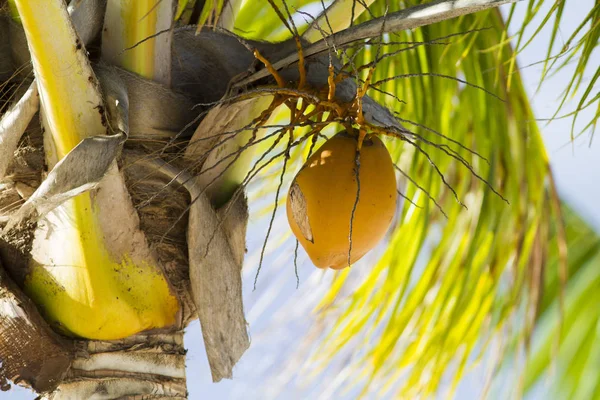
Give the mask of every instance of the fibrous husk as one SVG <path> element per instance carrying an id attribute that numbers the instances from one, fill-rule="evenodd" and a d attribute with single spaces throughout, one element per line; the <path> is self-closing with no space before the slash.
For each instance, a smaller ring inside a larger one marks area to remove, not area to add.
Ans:
<path id="1" fill-rule="evenodd" d="M 33 117 L 37 112 L 39 108 L 39 97 L 37 89 L 37 85 L 33 83 L 21 98 L 11 109 L 1 116 L 0 121 L 0 182 L 4 178 L 9 166 L 13 160 L 13 156 L 19 141 Z"/>
<path id="2" fill-rule="evenodd" d="M 186 159 L 191 163 L 197 163 L 199 172 L 190 189 L 192 200 L 189 214 L 188 237 L 191 288 L 201 324 L 208 358 L 214 382 L 232 376 L 232 369 L 249 345 L 249 341 L 243 307 L 241 273 L 245 252 L 245 239 L 248 216 L 247 203 L 243 192 L 238 188 L 248 170 L 248 165 L 225 167 L 235 158 L 231 157 L 220 165 L 217 164 L 226 157 L 239 153 L 251 137 L 252 130 L 239 131 L 249 126 L 253 120 L 269 103 L 271 97 L 256 97 L 230 104 L 223 104 L 212 109 L 198 127 L 186 151 Z M 220 189 L 229 192 L 229 200 L 223 204 Z M 250 164 L 243 155 L 235 163 Z M 211 182 L 218 190 L 210 190 Z M 230 182 L 236 185 L 228 189 Z M 220 206 L 215 212 L 215 204 Z"/>
<path id="3" fill-rule="evenodd" d="M 243 307 L 241 273 L 243 259 L 245 252 L 245 237 L 248 214 L 245 196 L 235 197 L 230 201 L 234 202 L 226 215 L 215 212 L 208 197 L 197 192 L 189 211 L 188 238 L 191 287 L 202 329 L 207 354 L 214 382 L 218 382 L 223 378 L 232 378 L 232 369 L 249 345 L 249 341 Z M 227 203 L 222 210 L 229 208 Z"/>
<path id="4" fill-rule="evenodd" d="M 41 399 L 52 400 L 77 399 L 91 399 L 95 398 L 114 399 L 153 398 L 157 395 L 161 398 L 178 399 L 186 399 L 185 370 L 186 351 L 183 346 L 183 331 L 177 331 L 170 333 L 160 333 L 135 335 L 116 341 L 75 341 L 76 354 L 69 372 L 57 390 L 45 394 Z"/>
<path id="5" fill-rule="evenodd" d="M 187 172 L 158 159 L 146 161 L 148 166 L 153 165 L 154 172 L 159 172 L 186 188 L 191 198 L 187 224 L 187 240 L 189 260 L 189 279 L 193 301 L 201 324 L 207 354 L 214 382 L 232 377 L 232 369 L 249 345 L 243 308 L 241 277 L 241 271 L 245 250 L 245 239 L 248 216 L 247 203 L 244 194 L 236 196 L 216 212 L 210 200 L 194 177 Z"/>
<path id="6" fill-rule="evenodd" d="M 134 148 L 130 145 L 123 150 L 121 158 L 122 170 L 129 193 L 140 219 L 140 229 L 144 232 L 151 248 L 160 262 L 171 284 L 179 297 L 182 309 L 183 326 L 187 326 L 192 321 L 197 319 L 196 308 L 192 299 L 189 281 L 188 253 L 186 240 L 187 224 L 187 210 L 190 200 L 189 192 L 179 184 L 173 184 L 171 175 L 167 174 L 161 169 L 162 161 L 154 156 L 146 154 L 141 147 Z"/>
<path id="7" fill-rule="evenodd" d="M 296 223 L 303 237 L 309 242 L 313 243 L 314 239 L 308 216 L 306 199 L 300 187 L 297 182 L 293 182 L 290 188 L 288 196 L 288 200 L 290 204 L 290 208 L 292 213 L 292 217 Z"/>
<path id="8" fill-rule="evenodd" d="M 0 390 L 7 390 L 11 387 L 6 380 L 10 380 L 21 385 L 29 386 L 36 391 L 43 392 L 54 389 L 62 380 L 69 368 L 73 357 L 73 350 L 69 342 L 54 333 L 41 316 L 32 302 L 5 273 L 0 262 Z"/>
<path id="9" fill-rule="evenodd" d="M 254 140 L 260 138 L 265 130 L 252 133 L 255 126 L 250 126 L 254 119 L 264 111 L 273 99 L 271 95 L 262 95 L 232 103 L 220 104 L 210 110 L 199 125 L 186 148 L 185 157 L 188 162 L 193 165 L 195 171 L 199 173 L 197 180 L 198 184 L 203 187 L 214 206 L 218 208 L 228 201 L 244 178 L 248 171 L 248 167 L 254 154 L 254 147 L 247 147 L 254 133 Z"/>

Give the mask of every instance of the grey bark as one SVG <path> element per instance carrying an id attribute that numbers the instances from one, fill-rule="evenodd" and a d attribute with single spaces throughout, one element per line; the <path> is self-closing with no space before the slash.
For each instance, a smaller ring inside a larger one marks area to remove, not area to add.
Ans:
<path id="1" fill-rule="evenodd" d="M 187 399 L 185 376 L 185 350 L 183 346 L 183 331 L 166 334 L 142 334 L 115 341 L 76 341 L 76 355 L 73 360 L 71 369 L 57 388 L 41 397 L 47 400 L 63 400 L 98 399 L 106 400 L 121 399 Z"/>

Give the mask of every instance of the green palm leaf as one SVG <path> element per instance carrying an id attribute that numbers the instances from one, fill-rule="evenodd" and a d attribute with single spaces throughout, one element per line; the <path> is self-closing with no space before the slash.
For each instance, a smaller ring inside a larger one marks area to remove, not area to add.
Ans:
<path id="1" fill-rule="evenodd" d="M 567 206 L 563 206 L 569 252 L 569 276 L 565 299 L 564 322 L 560 324 L 559 315 L 558 277 L 551 272 L 556 264 L 558 257 L 552 242 L 548 262 L 550 272 L 546 278 L 544 295 L 540 304 L 540 320 L 534 337 L 532 354 L 526 365 L 524 379 L 526 390 L 537 389 L 539 394 L 550 398 L 595 399 L 600 393 L 598 378 L 600 371 L 600 338 L 597 325 L 600 321 L 600 310 L 597 306 L 600 300 L 597 296 L 600 292 L 600 236 Z"/>
<path id="2" fill-rule="evenodd" d="M 411 200 L 403 203 L 400 221 L 389 237 L 386 248 L 361 285 L 347 296 L 340 296 L 348 272 L 343 272 L 319 307 L 323 319 L 335 321 L 333 328 L 325 334 L 311 362 L 325 366 L 341 352 L 358 354 L 353 364 L 357 370 L 347 378 L 349 386 L 353 380 L 365 389 L 396 393 L 408 398 L 436 394 L 450 378 L 449 393 L 453 392 L 466 371 L 480 361 L 493 337 L 517 324 L 518 346 L 527 351 L 539 311 L 545 311 L 547 297 L 542 297 L 545 276 L 559 276 L 560 262 L 546 263 L 547 253 L 557 245 L 549 243 L 556 215 L 551 202 L 556 201 L 545 183 L 551 178 L 546 151 L 515 62 L 516 54 L 528 45 L 539 30 L 527 37 L 523 31 L 539 11 L 542 2 L 530 2 L 525 24 L 517 36 L 515 52 L 511 47 L 503 18 L 497 10 L 470 15 L 407 32 L 384 36 L 384 41 L 374 40 L 337 53 L 346 61 L 358 67 L 376 64 L 370 96 L 395 111 L 406 127 L 417 135 L 412 144 L 390 139 L 387 143 L 400 170 L 399 179 L 405 183 L 404 196 Z M 251 15 L 242 8 L 235 23 L 249 36 L 285 39 L 292 35 L 279 24 L 262 24 L 263 18 L 278 19 L 268 4 L 260 10 L 252 7 L 252 15 L 262 14 L 261 24 L 252 22 Z M 387 1 L 375 1 L 357 22 L 386 14 Z M 560 15 L 564 2 L 557 2 L 545 18 L 546 22 L 554 12 Z M 389 4 L 388 13 L 418 3 Z M 304 2 L 287 1 L 289 10 L 305 6 Z M 553 300 L 558 301 L 559 283 L 554 279 Z M 263 193 L 274 189 L 265 175 Z M 574 94 L 575 77 L 564 97 Z M 598 101 L 585 92 L 583 102 Z M 367 344 L 354 351 L 357 341 Z M 594 33 L 593 22 L 585 37 Z M 358 71 L 365 80 L 367 68 Z M 577 69 L 585 68 L 589 56 Z M 588 45 L 586 52 L 592 52 L 594 45 Z"/>

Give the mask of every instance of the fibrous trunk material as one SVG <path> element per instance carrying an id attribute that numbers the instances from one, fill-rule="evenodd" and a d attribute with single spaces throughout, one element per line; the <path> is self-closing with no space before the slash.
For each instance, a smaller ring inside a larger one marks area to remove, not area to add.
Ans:
<path id="1" fill-rule="evenodd" d="M 183 346 L 183 331 L 173 333 L 137 335 L 116 341 L 76 341 L 76 354 L 69 372 L 59 387 L 41 398 L 48 400 L 68 400 L 97 398 L 109 400 L 116 399 L 187 399 L 185 375 L 185 350 Z"/>

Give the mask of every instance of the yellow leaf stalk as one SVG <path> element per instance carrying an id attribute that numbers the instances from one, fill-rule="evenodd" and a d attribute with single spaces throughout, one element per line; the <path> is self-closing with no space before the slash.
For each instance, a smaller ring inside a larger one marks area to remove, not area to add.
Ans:
<path id="1" fill-rule="evenodd" d="M 18 11 L 15 4 L 15 0 L 8 0 L 8 4 L 11 18 L 16 22 L 20 22 L 20 19 Z"/>
<path id="2" fill-rule="evenodd" d="M 25 281 L 25 290 L 41 309 L 48 320 L 65 333 L 85 338 L 106 340 L 122 338 L 145 330 L 170 326 L 177 322 L 179 304 L 138 226 L 138 219 L 117 166 L 115 162 L 97 189 L 77 196 L 59 206 L 38 222 L 34 235 L 31 253 L 30 270 Z M 44 138 L 47 165 L 51 168 L 85 137 L 106 134 L 103 112 L 103 105 L 96 78 L 71 22 L 62 0 L 15 0 L 27 38 L 39 91 L 45 129 Z"/>
<path id="3" fill-rule="evenodd" d="M 170 87 L 170 63 L 172 34 L 168 31 L 171 26 L 173 18 L 173 9 L 170 1 L 142 0 L 108 0 L 102 42 L 102 53 L 104 58 L 112 64 L 120 66 L 144 77 L 161 83 Z"/>

